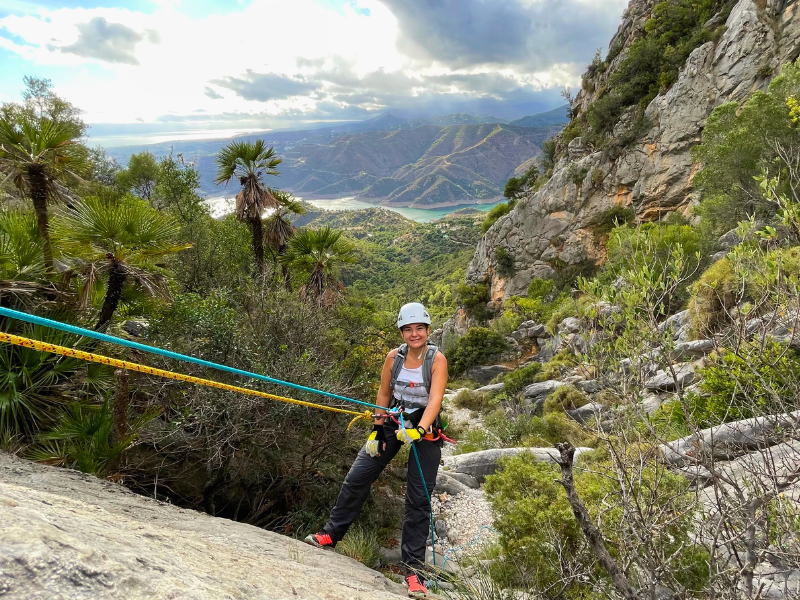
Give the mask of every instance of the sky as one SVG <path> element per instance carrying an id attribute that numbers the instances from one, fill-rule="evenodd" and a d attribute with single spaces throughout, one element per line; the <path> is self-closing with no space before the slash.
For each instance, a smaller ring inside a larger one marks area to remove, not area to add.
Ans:
<path id="1" fill-rule="evenodd" d="M 183 135 L 196 137 L 299 126 L 317 122 L 365 120 L 387 113 L 412 117 L 464 112 L 513 119 L 563 105 L 562 87 L 578 88 L 581 75 L 598 48 L 605 52 L 628 0 L 126 0 L 38 1 L 4 0 L 0 6 L 0 102 L 19 101 L 25 74 L 51 79 L 56 92 L 83 110 L 90 137 L 114 146 L 114 137 Z"/>

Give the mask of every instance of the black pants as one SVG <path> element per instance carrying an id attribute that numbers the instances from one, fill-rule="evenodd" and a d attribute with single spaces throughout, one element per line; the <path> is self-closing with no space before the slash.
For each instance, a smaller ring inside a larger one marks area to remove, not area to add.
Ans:
<path id="1" fill-rule="evenodd" d="M 403 445 L 396 437 L 396 427 L 385 426 L 386 448 L 379 457 L 372 457 L 362 448 L 359 452 L 344 482 L 335 506 L 324 529 L 336 541 L 341 540 L 359 513 L 368 496 L 371 485 L 394 457 Z M 411 570 L 421 570 L 425 564 L 425 552 L 430 526 L 430 507 L 412 448 L 408 459 L 407 487 L 401 546 L 402 561 Z M 435 485 L 441 457 L 441 450 L 437 443 L 426 440 L 414 442 L 419 459 L 428 493 L 431 494 Z"/>

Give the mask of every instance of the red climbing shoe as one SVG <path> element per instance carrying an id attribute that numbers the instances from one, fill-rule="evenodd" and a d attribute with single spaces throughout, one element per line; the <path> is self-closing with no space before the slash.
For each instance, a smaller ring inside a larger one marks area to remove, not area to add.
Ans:
<path id="1" fill-rule="evenodd" d="M 425 598 L 427 590 L 416 574 L 407 575 L 405 579 L 408 591 L 408 596 L 414 598 Z"/>
<path id="2" fill-rule="evenodd" d="M 335 544 L 330 535 L 323 531 L 307 536 L 304 541 L 309 544 L 319 548 L 333 550 L 335 546 Z"/>

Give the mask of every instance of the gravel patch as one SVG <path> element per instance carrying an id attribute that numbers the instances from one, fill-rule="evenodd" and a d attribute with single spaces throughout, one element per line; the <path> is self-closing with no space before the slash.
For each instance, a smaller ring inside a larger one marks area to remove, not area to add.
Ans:
<path id="1" fill-rule="evenodd" d="M 431 498 L 435 521 L 444 521 L 444 528 L 440 522 L 436 528 L 437 532 L 446 532 L 446 536 L 437 535 L 436 549 L 440 554 L 463 545 L 462 549 L 448 553 L 447 557 L 451 560 L 457 560 L 464 556 L 472 556 L 478 553 L 484 546 L 497 542 L 497 535 L 494 531 L 483 528 L 494 524 L 490 504 L 486 499 L 482 490 L 471 490 L 452 496 L 446 493 L 436 494 Z"/>

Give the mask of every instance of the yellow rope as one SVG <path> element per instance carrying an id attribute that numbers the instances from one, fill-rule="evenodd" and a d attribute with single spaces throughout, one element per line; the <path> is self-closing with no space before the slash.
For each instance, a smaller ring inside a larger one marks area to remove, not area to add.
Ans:
<path id="1" fill-rule="evenodd" d="M 6 333 L 0 331 L 0 341 L 19 346 L 87 361 L 98 363 L 166 378 L 264 398 L 314 408 L 357 416 L 349 423 L 348 430 L 360 419 L 370 420 L 373 414 L 369 411 L 359 412 L 327 406 L 271 394 L 196 377 L 163 370 L 139 364 L 60 346 Z"/>

